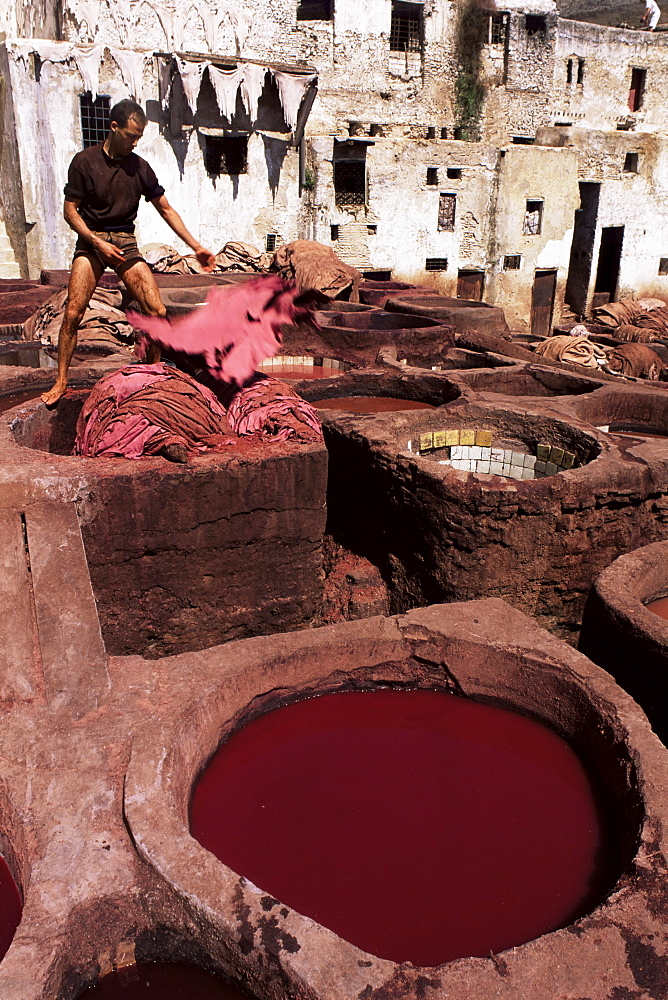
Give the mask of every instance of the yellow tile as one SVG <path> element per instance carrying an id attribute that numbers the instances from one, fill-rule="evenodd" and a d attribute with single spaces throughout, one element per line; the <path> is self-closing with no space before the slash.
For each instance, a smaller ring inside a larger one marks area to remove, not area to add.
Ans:
<path id="1" fill-rule="evenodd" d="M 438 431 L 433 433 L 433 442 L 434 448 L 442 448 L 446 446 L 446 430 Z"/>
<path id="2" fill-rule="evenodd" d="M 433 433 L 431 432 L 420 434 L 420 451 L 428 450 L 433 448 Z"/>
<path id="3" fill-rule="evenodd" d="M 446 447 L 450 447 L 459 445 L 459 429 L 453 430 L 445 430 L 445 441 Z"/>
<path id="4" fill-rule="evenodd" d="M 464 446 L 475 446 L 475 433 L 476 433 L 474 429 L 460 429 L 460 444 Z"/>
<path id="5" fill-rule="evenodd" d="M 492 443 L 492 431 L 477 429 L 475 436 L 475 445 L 483 447 L 491 447 Z"/>

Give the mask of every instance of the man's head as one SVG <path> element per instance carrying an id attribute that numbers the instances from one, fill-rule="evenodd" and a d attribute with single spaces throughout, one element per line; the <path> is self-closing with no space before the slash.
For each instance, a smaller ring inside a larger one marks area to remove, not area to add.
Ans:
<path id="1" fill-rule="evenodd" d="M 111 155 L 115 157 L 121 157 L 129 154 L 142 136 L 146 125 L 146 116 L 140 105 L 130 99 L 126 99 L 117 103 L 110 111 L 110 129 L 109 142 Z"/>

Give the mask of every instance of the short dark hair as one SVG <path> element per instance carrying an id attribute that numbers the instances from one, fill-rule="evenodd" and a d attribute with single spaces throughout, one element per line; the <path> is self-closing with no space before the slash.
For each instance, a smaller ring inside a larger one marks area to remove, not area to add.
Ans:
<path id="1" fill-rule="evenodd" d="M 110 111 L 109 116 L 110 123 L 115 122 L 119 127 L 124 128 L 127 124 L 130 117 L 136 118 L 141 125 L 145 127 L 147 120 L 146 116 L 140 105 L 131 99 L 124 99 L 113 106 Z"/>

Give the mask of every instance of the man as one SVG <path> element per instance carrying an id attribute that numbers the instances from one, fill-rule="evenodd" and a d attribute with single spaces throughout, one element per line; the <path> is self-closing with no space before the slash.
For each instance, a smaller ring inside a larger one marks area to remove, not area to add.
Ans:
<path id="1" fill-rule="evenodd" d="M 132 151 L 145 130 L 146 117 L 140 106 L 131 100 L 122 100 L 110 110 L 110 131 L 104 142 L 76 154 L 71 163 L 65 188 L 64 218 L 78 236 L 73 259 L 64 314 L 59 334 L 57 379 L 52 389 L 44 393 L 41 398 L 47 405 L 55 405 L 67 390 L 67 373 L 76 345 L 78 328 L 98 281 L 107 266 L 114 269 L 148 316 L 165 316 L 166 311 L 153 275 L 139 252 L 134 234 L 134 224 L 142 195 L 152 204 L 174 232 L 193 250 L 201 265 L 210 271 L 215 264 L 215 256 L 190 235 L 179 215 L 168 202 L 150 165 Z"/>
<path id="2" fill-rule="evenodd" d="M 641 0 L 639 1 L 645 3 L 645 11 L 641 23 L 641 27 L 653 32 L 660 18 L 660 9 L 655 0 Z"/>

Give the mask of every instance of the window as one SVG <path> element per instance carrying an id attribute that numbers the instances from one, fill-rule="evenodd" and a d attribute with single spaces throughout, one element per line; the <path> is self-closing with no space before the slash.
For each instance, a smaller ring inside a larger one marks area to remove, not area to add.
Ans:
<path id="1" fill-rule="evenodd" d="M 546 34 L 547 24 L 545 16 L 533 14 L 525 14 L 525 29 L 528 36 L 536 38 L 544 38 Z"/>
<path id="2" fill-rule="evenodd" d="M 646 69 L 633 68 L 631 76 L 631 84 L 629 93 L 628 104 L 629 109 L 634 113 L 641 109 L 645 89 L 646 77 Z"/>
<path id="3" fill-rule="evenodd" d="M 430 126 L 427 130 L 427 139 L 435 139 L 436 137 L 436 127 L 434 126 Z"/>
<path id="4" fill-rule="evenodd" d="M 431 168 L 427 168 L 427 179 L 426 181 L 427 185 L 438 185 L 438 168 L 434 167 L 429 167 Z"/>
<path id="5" fill-rule="evenodd" d="M 91 93 L 87 92 L 79 96 L 80 108 L 80 116 L 83 144 L 84 149 L 97 144 L 105 140 L 109 130 L 110 96 L 99 95 L 93 102 Z"/>
<path id="6" fill-rule="evenodd" d="M 448 266 L 448 262 L 447 258 L 427 258 L 425 262 L 425 271 L 446 271 Z"/>
<path id="7" fill-rule="evenodd" d="M 333 242 L 339 240 L 339 224 L 330 224 L 330 238 Z"/>
<path id="8" fill-rule="evenodd" d="M 668 258 L 661 258 L 659 262 L 659 266 L 658 273 L 660 275 L 668 275 Z"/>
<path id="9" fill-rule="evenodd" d="M 247 172 L 247 158 L 248 136 L 232 136 L 216 137 L 205 135 L 205 166 L 207 173 L 211 176 L 218 176 L 222 174 L 235 175 Z"/>
<path id="10" fill-rule="evenodd" d="M 568 84 L 572 83 L 573 75 L 573 59 L 568 59 L 566 69 L 566 81 Z"/>
<path id="11" fill-rule="evenodd" d="M 452 193 L 441 193 L 439 197 L 438 231 L 453 231 L 455 227 L 456 199 L 456 195 Z"/>
<path id="12" fill-rule="evenodd" d="M 625 156 L 623 172 L 638 173 L 638 152 L 628 152 Z"/>
<path id="13" fill-rule="evenodd" d="M 489 44 L 505 46 L 507 35 L 508 14 L 504 13 L 495 13 L 489 15 Z"/>
<path id="14" fill-rule="evenodd" d="M 584 58 L 578 58 L 577 79 L 577 84 L 583 84 L 585 62 Z"/>
<path id="15" fill-rule="evenodd" d="M 334 174 L 335 200 L 336 205 L 355 206 L 363 206 L 366 202 L 366 169 L 364 160 L 341 160 L 333 162 Z"/>
<path id="16" fill-rule="evenodd" d="M 523 235 L 537 235 L 541 233 L 542 223 L 543 201 L 537 200 L 528 200 L 526 203 L 526 208 L 523 227 Z"/>
<path id="17" fill-rule="evenodd" d="M 504 257 L 503 270 L 519 270 L 521 266 L 521 255 L 518 254 L 514 255 L 505 255 Z"/>
<path id="18" fill-rule="evenodd" d="M 327 20 L 331 20 L 332 16 L 332 5 L 331 0 L 300 0 L 297 7 L 296 16 L 297 21 Z"/>
<path id="19" fill-rule="evenodd" d="M 422 35 L 422 4 L 400 2 L 394 1 L 392 5 L 390 32 L 390 50 L 402 52 L 420 52 Z"/>
<path id="20" fill-rule="evenodd" d="M 368 235 L 377 235 L 377 224 L 371 224 L 367 225 L 367 231 Z"/>
<path id="21" fill-rule="evenodd" d="M 265 248 L 266 252 L 271 252 L 275 251 L 277 244 L 278 238 L 277 234 L 270 233 L 266 234 L 265 243 Z"/>
<path id="22" fill-rule="evenodd" d="M 457 168 L 450 167 L 446 170 L 448 179 L 460 179 L 462 175 L 462 168 Z"/>

